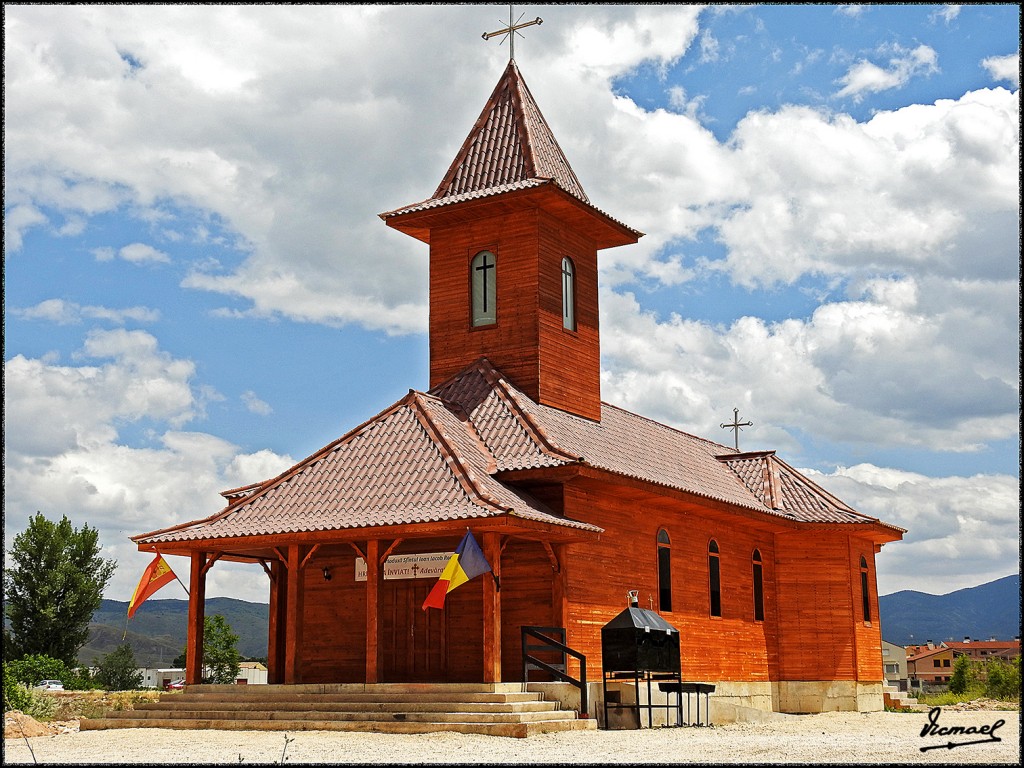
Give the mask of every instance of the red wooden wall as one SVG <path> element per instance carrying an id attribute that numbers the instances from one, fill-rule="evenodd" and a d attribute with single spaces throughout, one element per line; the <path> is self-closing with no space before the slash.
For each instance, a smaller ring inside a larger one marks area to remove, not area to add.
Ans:
<path id="1" fill-rule="evenodd" d="M 530 397 L 539 402 L 593 419 L 600 419 L 600 356 L 598 331 L 597 260 L 595 247 L 585 238 L 541 211 L 532 208 L 431 230 L 430 253 L 430 384 L 437 385 L 484 355 Z M 496 254 L 497 323 L 472 328 L 470 313 L 470 261 L 483 249 Z M 562 329 L 561 259 L 570 256 L 576 267 L 577 331 Z"/>

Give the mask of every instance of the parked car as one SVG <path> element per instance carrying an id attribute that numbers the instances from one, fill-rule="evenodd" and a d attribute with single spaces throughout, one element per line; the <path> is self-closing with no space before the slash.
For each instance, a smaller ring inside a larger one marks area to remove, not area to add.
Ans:
<path id="1" fill-rule="evenodd" d="M 44 680 L 34 687 L 38 690 L 64 691 L 62 681 L 58 680 Z"/>
<path id="2" fill-rule="evenodd" d="M 165 686 L 165 690 L 170 691 L 179 690 L 183 690 L 185 687 L 185 679 L 180 679 L 169 683 Z"/>

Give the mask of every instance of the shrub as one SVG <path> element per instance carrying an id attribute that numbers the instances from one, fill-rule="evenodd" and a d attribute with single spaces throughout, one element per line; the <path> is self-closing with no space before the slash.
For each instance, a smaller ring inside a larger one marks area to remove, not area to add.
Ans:
<path id="1" fill-rule="evenodd" d="M 72 677 L 71 672 L 67 666 L 62 660 L 39 654 L 31 654 L 18 659 L 4 663 L 4 676 L 10 673 L 14 679 L 30 688 L 45 679 L 54 679 L 64 681 Z"/>
<path id="2" fill-rule="evenodd" d="M 1021 692 L 1020 665 L 1020 656 L 1008 663 L 1000 659 L 989 659 L 986 664 L 985 695 L 991 698 L 1003 700 L 1019 700 Z"/>
<path id="3" fill-rule="evenodd" d="M 3 663 L 3 683 L 4 711 L 15 710 L 25 711 L 31 701 L 30 692 L 26 686 L 15 679 L 8 669 L 9 663 Z"/>
<path id="4" fill-rule="evenodd" d="M 960 655 L 954 659 L 952 676 L 949 682 L 949 691 L 954 694 L 962 694 L 967 692 L 977 680 L 977 671 L 976 666 L 968 656 L 964 655 Z"/>

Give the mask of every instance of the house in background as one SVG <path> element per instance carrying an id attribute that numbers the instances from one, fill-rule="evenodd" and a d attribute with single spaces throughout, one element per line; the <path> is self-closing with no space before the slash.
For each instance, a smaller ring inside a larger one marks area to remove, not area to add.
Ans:
<path id="1" fill-rule="evenodd" d="M 907 651 L 901 646 L 882 640 L 881 649 L 884 676 L 887 683 L 903 692 L 907 691 L 908 686 Z"/>
<path id="2" fill-rule="evenodd" d="M 954 650 L 957 655 L 963 654 L 974 660 L 984 662 L 992 658 L 999 658 L 1008 661 L 1020 656 L 1020 641 L 1019 636 L 1011 641 L 1002 641 L 991 638 L 987 640 L 973 640 L 966 636 L 962 642 L 954 641 L 945 641 L 940 645 Z"/>
<path id="3" fill-rule="evenodd" d="M 908 679 L 911 688 L 918 689 L 948 685 L 951 676 L 954 656 L 954 650 L 940 644 L 936 646 L 930 641 L 923 646 L 911 646 L 913 653 L 908 649 L 907 663 Z"/>
<path id="4" fill-rule="evenodd" d="M 240 685 L 247 684 L 267 684 L 268 680 L 268 671 L 266 666 L 258 662 L 241 662 L 239 674 L 236 679 L 236 684 Z"/>

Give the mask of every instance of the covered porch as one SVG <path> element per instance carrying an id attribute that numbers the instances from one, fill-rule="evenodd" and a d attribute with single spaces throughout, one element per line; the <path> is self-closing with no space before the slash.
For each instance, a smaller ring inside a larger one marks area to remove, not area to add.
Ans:
<path id="1" fill-rule="evenodd" d="M 598 537 L 598 531 L 503 516 L 488 518 L 267 536 L 140 544 L 140 549 L 190 557 L 190 581 L 186 681 L 190 685 L 201 683 L 207 574 L 221 560 L 259 564 L 269 583 L 268 682 L 280 684 L 418 682 L 495 683 L 521 681 L 520 626 L 568 626 L 566 547 Z M 420 607 L 467 528 L 472 531 L 493 571 L 471 580 L 450 593 L 442 610 Z"/>

